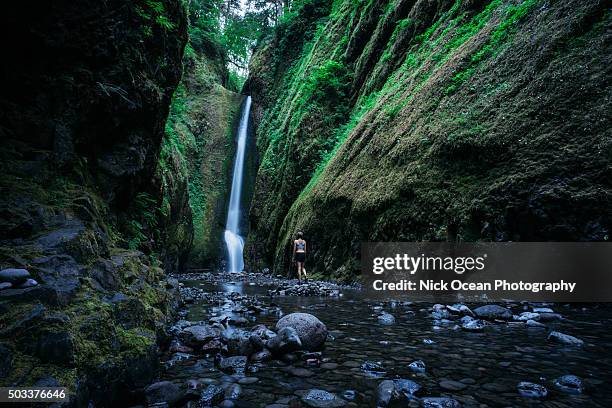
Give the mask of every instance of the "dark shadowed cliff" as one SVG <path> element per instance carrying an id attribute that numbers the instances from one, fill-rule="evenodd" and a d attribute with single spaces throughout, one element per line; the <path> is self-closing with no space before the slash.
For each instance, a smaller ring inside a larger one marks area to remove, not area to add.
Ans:
<path id="1" fill-rule="evenodd" d="M 177 283 L 167 279 L 160 265 L 177 266 L 179 253 L 163 251 L 165 231 L 157 221 L 162 195 L 161 179 L 156 173 L 171 97 L 181 77 L 183 49 L 187 39 L 187 22 L 184 8 L 178 0 L 142 1 L 19 1 L 4 9 L 2 26 L 3 62 L 0 67 L 2 90 L 0 98 L 1 169 L 0 186 L 0 267 L 25 269 L 36 283 L 14 281 L 13 286 L 0 292 L 0 352 L 2 364 L 1 385 L 61 384 L 72 390 L 74 405 L 86 406 L 89 399 L 101 407 L 137 401 L 139 389 L 151 381 L 157 372 L 156 342 L 163 341 L 165 325 L 178 301 Z"/>

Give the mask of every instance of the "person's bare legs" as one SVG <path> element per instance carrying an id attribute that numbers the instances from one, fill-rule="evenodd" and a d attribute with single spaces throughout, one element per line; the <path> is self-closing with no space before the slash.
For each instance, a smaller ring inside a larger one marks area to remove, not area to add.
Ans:
<path id="1" fill-rule="evenodd" d="M 298 281 L 301 282 L 301 278 L 302 264 L 301 262 L 297 262 Z"/>

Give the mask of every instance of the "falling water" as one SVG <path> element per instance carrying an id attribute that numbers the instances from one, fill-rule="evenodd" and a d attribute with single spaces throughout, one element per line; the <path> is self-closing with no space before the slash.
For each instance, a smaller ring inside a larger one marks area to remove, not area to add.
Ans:
<path id="1" fill-rule="evenodd" d="M 247 96 L 242 112 L 238 133 L 238 140 L 234 164 L 232 180 L 232 185 L 225 232 L 224 237 L 228 252 L 229 268 L 229 272 L 239 272 L 243 270 L 244 264 L 243 255 L 244 241 L 240 234 L 239 226 L 240 222 L 240 208 L 243 174 L 249 115 L 251 104 L 251 97 Z"/>

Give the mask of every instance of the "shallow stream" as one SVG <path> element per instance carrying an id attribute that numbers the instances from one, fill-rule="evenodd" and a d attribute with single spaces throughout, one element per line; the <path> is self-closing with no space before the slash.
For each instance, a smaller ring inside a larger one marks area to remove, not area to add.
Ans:
<path id="1" fill-rule="evenodd" d="M 275 360 L 250 366 L 246 376 L 229 376 L 215 369 L 212 357 L 176 364 L 165 371 L 164 379 L 179 382 L 206 377 L 205 383 L 239 383 L 240 397 L 233 402 L 238 407 L 302 407 L 299 396 L 309 389 L 323 389 L 347 400 L 347 406 L 376 407 L 376 388 L 383 379 L 408 378 L 423 386 L 420 396 L 450 396 L 466 407 L 612 407 L 612 394 L 609 381 L 612 377 L 612 337 L 609 305 L 552 305 L 553 309 L 565 317 L 562 321 L 547 323 L 548 328 L 530 328 L 523 324 L 492 324 L 479 334 L 453 329 L 454 324 L 434 326 L 430 310 L 431 304 L 417 303 L 409 305 L 377 302 L 364 300 L 358 291 L 344 289 L 342 297 L 305 297 L 287 296 L 270 298 L 267 294 L 269 287 L 239 282 L 211 284 L 199 281 L 184 281 L 185 286 L 200 287 L 208 292 L 239 293 L 247 295 L 259 295 L 263 305 L 278 305 L 250 319 L 254 321 L 246 327 L 262 323 L 273 329 L 277 321 L 282 315 L 294 312 L 312 313 L 325 323 L 331 335 L 324 349 L 320 366 L 308 366 L 302 360 L 289 364 Z M 208 320 L 212 315 L 231 314 L 230 302 L 211 304 L 197 300 L 188 307 L 186 319 L 191 321 Z M 581 395 L 569 395 L 558 391 L 553 384 L 553 379 L 566 374 L 576 375 L 583 379 L 586 389 Z M 521 397 L 517 391 L 517 383 L 527 381 L 545 385 L 549 394 L 544 400 Z M 546 341 L 549 330 L 556 330 L 581 338 L 586 344 L 579 348 L 560 345 Z M 377 375 L 364 372 L 360 366 L 366 361 L 381 363 L 385 371 Z M 381 307 L 396 317 L 395 325 L 383 325 L 376 319 Z M 416 360 L 422 360 L 427 366 L 424 374 L 413 373 L 407 365 Z M 420 406 L 416 400 L 401 406 Z M 515 305 L 513 312 L 521 311 L 522 305 Z"/>

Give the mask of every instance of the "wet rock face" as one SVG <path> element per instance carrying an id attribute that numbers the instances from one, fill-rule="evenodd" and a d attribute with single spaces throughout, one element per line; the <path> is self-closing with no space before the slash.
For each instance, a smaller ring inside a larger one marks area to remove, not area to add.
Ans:
<path id="1" fill-rule="evenodd" d="M 95 174 L 100 177 L 100 186 L 120 199 L 129 199 L 135 185 L 146 180 L 152 173 L 163 132 L 163 125 L 172 93 L 181 75 L 181 51 L 186 39 L 186 18 L 178 0 L 161 0 L 165 17 L 176 26 L 170 31 L 150 23 L 150 37 L 143 32 L 141 24 L 147 24 L 146 19 L 138 14 L 135 3 L 123 0 L 108 4 L 87 0 L 83 2 L 65 2 L 41 5 L 27 0 L 5 10 L 7 23 L 2 28 L 3 38 L 10 33 L 21 41 L 7 42 L 5 63 L 0 69 L 3 82 L 3 95 L 0 101 L 7 119 L 4 125 L 10 138 L 21 143 L 17 148 L 26 152 L 36 149 L 50 150 L 54 161 L 63 166 L 73 164 L 80 157 L 86 157 Z M 80 24 L 66 24 L 66 21 L 89 21 L 87 27 Z M 140 15 L 153 14 L 152 10 L 143 8 Z"/>
<path id="2" fill-rule="evenodd" d="M 157 372 L 156 339 L 163 339 L 163 328 L 178 291 L 166 284 L 163 270 L 151 264 L 148 255 L 116 246 L 123 245 L 126 214 L 138 193 L 146 190 L 156 199 L 158 187 L 154 175 L 170 99 L 180 77 L 182 50 L 186 40 L 186 20 L 182 4 L 177 0 L 160 0 L 155 11 L 150 2 L 114 1 L 57 2 L 42 4 L 27 0 L 5 8 L 6 23 L 0 29 L 3 38 L 15 38 L 4 45 L 5 60 L 0 68 L 2 125 L 0 129 L 0 174 L 0 238 L 4 251 L 0 259 L 0 299 L 12 324 L 10 337 L 3 338 L 6 348 L 34 366 L 43 365 L 81 398 L 101 406 L 115 406 L 153 380 Z M 19 371 L 13 363 L 13 369 L 0 370 L 10 383 L 28 387 L 40 380 L 40 370 Z M 109 301 L 116 292 L 128 296 L 126 300 Z M 157 23 L 166 20 L 173 25 L 172 30 Z"/>
<path id="3" fill-rule="evenodd" d="M 276 329 L 280 330 L 286 327 L 291 327 L 295 329 L 301 341 L 302 345 L 306 350 L 315 351 L 321 348 L 324 344 L 328 333 L 325 324 L 316 317 L 310 314 L 304 313 L 292 313 L 282 318 L 277 322 Z"/>

